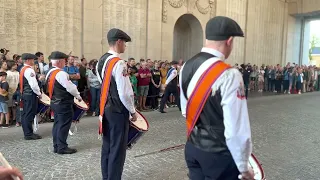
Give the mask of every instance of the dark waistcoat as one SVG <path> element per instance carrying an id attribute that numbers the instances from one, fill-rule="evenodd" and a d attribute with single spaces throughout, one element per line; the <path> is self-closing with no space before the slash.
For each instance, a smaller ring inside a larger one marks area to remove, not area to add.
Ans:
<path id="1" fill-rule="evenodd" d="M 198 148 L 204 151 L 223 154 L 230 155 L 230 153 L 226 145 L 224 134 L 223 114 L 223 110 L 221 104 L 222 97 L 220 89 L 218 89 L 214 96 L 209 96 L 199 117 L 197 122 L 188 139 L 188 141 Z M 196 55 L 188 61 L 184 65 L 181 77 L 182 79 L 182 89 L 185 97 L 188 99 L 187 95 L 187 89 L 190 82 L 193 76 L 202 63 L 215 56 L 209 53 L 201 52 Z"/>
<path id="2" fill-rule="evenodd" d="M 51 103 L 53 104 L 73 104 L 74 102 L 74 96 L 67 91 L 56 79 L 54 85 L 53 90 L 53 95 L 52 93 Z M 48 86 L 48 82 L 52 74 L 50 74 L 46 83 Z M 54 67 L 50 68 L 53 69 Z M 49 72 L 52 73 L 53 71 Z"/>
<path id="3" fill-rule="evenodd" d="M 111 112 L 121 113 L 126 109 L 122 102 L 121 101 L 119 96 L 115 79 L 112 75 L 111 78 L 108 95 L 105 107 L 105 109 L 111 110 Z M 98 66 L 97 70 L 99 74 L 103 81 L 104 73 L 102 76 L 102 70 L 105 62 L 108 57 L 112 55 L 112 54 L 107 53 L 103 55 L 98 62 Z"/>

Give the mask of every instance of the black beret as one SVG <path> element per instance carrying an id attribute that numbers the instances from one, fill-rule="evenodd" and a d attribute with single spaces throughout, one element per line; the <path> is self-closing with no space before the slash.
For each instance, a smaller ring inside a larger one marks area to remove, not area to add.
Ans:
<path id="1" fill-rule="evenodd" d="M 39 58 L 35 55 L 30 53 L 23 53 L 22 56 L 22 60 L 35 59 Z"/>
<path id="2" fill-rule="evenodd" d="M 110 29 L 107 35 L 108 42 L 116 41 L 120 39 L 121 40 L 123 40 L 127 42 L 131 42 L 131 40 L 130 36 L 126 34 L 126 33 L 119 29 L 113 28 L 114 29 Z"/>
<path id="3" fill-rule="evenodd" d="M 236 21 L 227 17 L 221 16 L 216 16 L 208 21 L 206 25 L 206 32 L 205 32 L 207 40 L 220 41 L 226 40 L 231 37 L 234 36 L 244 37 L 244 34 L 241 28 Z"/>
<path id="4" fill-rule="evenodd" d="M 56 51 L 52 52 L 50 56 L 49 56 L 51 60 L 55 60 L 64 59 L 69 58 L 67 57 L 69 56 L 64 53 L 59 51 Z"/>

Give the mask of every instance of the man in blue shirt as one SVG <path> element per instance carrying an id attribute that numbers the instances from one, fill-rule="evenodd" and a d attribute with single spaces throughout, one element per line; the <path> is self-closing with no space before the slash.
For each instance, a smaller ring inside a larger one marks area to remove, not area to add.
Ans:
<path id="1" fill-rule="evenodd" d="M 64 68 L 64 71 L 68 73 L 71 81 L 76 85 L 78 85 L 78 80 L 80 79 L 80 75 L 79 70 L 75 65 L 74 67 L 74 58 L 73 56 L 69 56 L 67 64 Z"/>

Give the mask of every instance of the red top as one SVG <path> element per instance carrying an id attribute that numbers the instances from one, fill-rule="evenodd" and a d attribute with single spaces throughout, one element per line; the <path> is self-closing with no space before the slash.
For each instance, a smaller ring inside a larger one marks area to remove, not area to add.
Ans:
<path id="1" fill-rule="evenodd" d="M 149 69 L 148 68 L 144 69 L 140 68 L 138 71 L 138 76 L 139 74 L 138 79 L 138 86 L 149 86 L 150 81 L 150 77 L 141 78 L 140 74 L 141 75 L 142 74 L 146 74 L 146 75 L 150 73 L 151 73 Z"/>

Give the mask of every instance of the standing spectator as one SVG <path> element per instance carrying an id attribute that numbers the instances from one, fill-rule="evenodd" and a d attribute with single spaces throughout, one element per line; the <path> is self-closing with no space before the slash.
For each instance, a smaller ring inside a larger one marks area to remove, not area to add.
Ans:
<path id="1" fill-rule="evenodd" d="M 138 76 L 138 70 L 136 66 L 136 63 L 134 58 L 129 58 L 128 61 L 128 68 L 131 68 L 131 72 L 136 73 L 136 76 Z"/>
<path id="2" fill-rule="evenodd" d="M 263 92 L 264 86 L 264 76 L 265 72 L 263 67 L 261 67 L 258 75 L 258 84 L 259 88 L 258 86 L 258 92 Z"/>
<path id="3" fill-rule="evenodd" d="M 88 70 L 88 87 L 90 87 L 91 101 L 91 106 L 92 116 L 98 116 L 100 112 L 99 105 L 100 100 L 101 84 L 98 79 L 96 72 L 96 66 L 97 62 L 92 60 L 92 61 L 89 62 L 89 67 L 90 65 L 91 70 Z"/>
<path id="4" fill-rule="evenodd" d="M 78 91 L 79 91 L 81 96 L 83 100 L 87 100 L 85 93 L 85 89 L 87 88 L 87 60 L 84 58 L 81 59 L 81 65 L 80 63 L 79 69 L 80 79 L 78 81 Z"/>
<path id="5" fill-rule="evenodd" d="M 23 67 L 23 63 L 22 58 L 19 54 L 16 58 L 17 60 L 17 70 L 19 73 L 22 67 Z"/>
<path id="6" fill-rule="evenodd" d="M 45 74 L 44 72 L 44 68 L 46 65 L 46 63 L 44 61 L 44 56 L 42 52 L 38 52 L 34 55 L 36 55 L 38 59 L 37 60 L 36 62 L 35 60 L 35 64 L 38 64 L 39 68 L 39 73 L 41 74 Z"/>
<path id="7" fill-rule="evenodd" d="M 7 73 L 5 72 L 0 72 L 0 114 L 1 112 L 0 119 L 0 126 L 2 126 L 2 128 L 8 128 L 10 124 L 10 115 L 8 112 L 8 97 L 9 85 L 7 81 L 6 83 L 6 79 Z M 6 124 L 2 124 L 4 123 L 4 116 L 6 119 Z"/>
<path id="8" fill-rule="evenodd" d="M 168 69 L 166 67 L 166 63 L 162 62 L 160 64 L 160 70 L 159 68 L 161 76 L 161 80 L 160 95 L 162 96 L 164 92 L 165 88 L 166 77 L 167 75 Z"/>
<path id="9" fill-rule="evenodd" d="M 7 65 L 8 69 L 7 73 L 7 77 L 6 79 L 9 85 L 8 98 L 9 98 L 8 103 L 9 113 L 12 112 L 12 118 L 14 122 L 16 119 L 16 107 L 13 101 L 13 96 L 16 91 L 18 87 L 19 79 L 19 73 L 17 70 L 17 65 L 13 60 L 9 60 L 8 62 L 7 60 Z"/>
<path id="10" fill-rule="evenodd" d="M 297 75 L 296 86 L 296 88 L 298 92 L 298 94 L 301 94 L 302 86 L 304 81 L 303 77 L 304 78 L 303 70 L 300 68 L 299 68 L 296 75 Z"/>
<path id="11" fill-rule="evenodd" d="M 74 58 L 73 56 L 69 56 L 67 64 L 68 65 L 64 67 L 64 71 L 68 73 L 71 81 L 77 86 L 78 86 L 78 80 L 80 79 L 80 75 L 79 70 L 75 65 L 74 67 Z"/>
<path id="12" fill-rule="evenodd" d="M 150 104 L 152 109 L 157 110 L 158 108 L 158 99 L 160 90 L 161 82 L 161 77 L 159 68 L 159 64 L 155 62 L 154 67 L 151 71 L 152 76 L 151 80 L 150 91 Z"/>
<path id="13" fill-rule="evenodd" d="M 136 102 L 136 98 L 138 94 L 137 86 L 138 82 L 135 71 L 134 70 L 132 67 L 129 67 L 128 70 L 128 72 L 131 84 L 133 89 L 135 100 L 135 102 Z M 137 103 L 134 104 L 136 105 Z"/>
<path id="14" fill-rule="evenodd" d="M 138 70 L 138 85 L 139 103 L 139 108 L 137 108 L 141 111 L 142 110 L 148 110 L 145 105 L 148 93 L 150 80 L 151 76 L 152 76 L 150 71 L 147 67 L 147 64 L 144 60 L 141 64 L 141 69 Z"/>
<path id="15" fill-rule="evenodd" d="M 5 61 L 0 61 L 0 72 L 6 72 L 7 70 L 7 62 Z"/>

